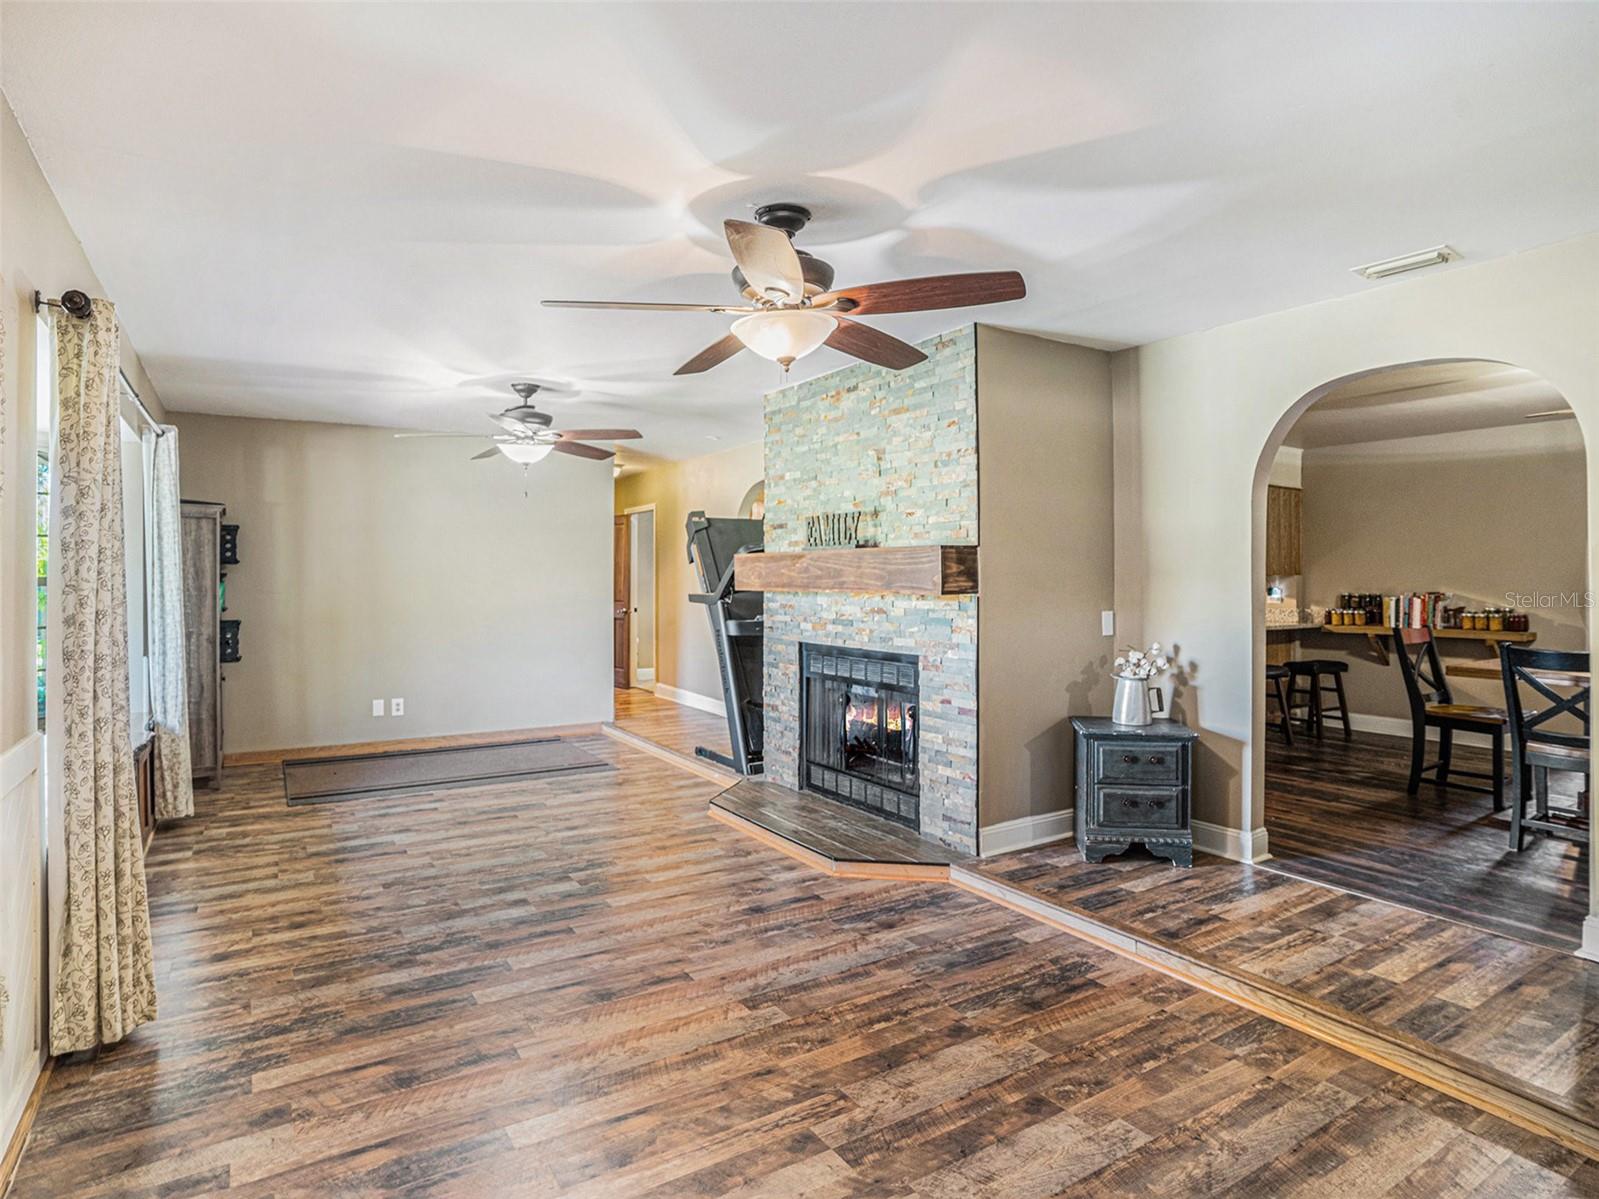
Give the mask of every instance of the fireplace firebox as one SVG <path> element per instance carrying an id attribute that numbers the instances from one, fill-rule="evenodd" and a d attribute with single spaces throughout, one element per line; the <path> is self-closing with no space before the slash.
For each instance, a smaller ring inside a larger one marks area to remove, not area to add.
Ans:
<path id="1" fill-rule="evenodd" d="M 918 706 L 918 660 L 913 656 L 801 643 L 801 779 L 803 788 L 861 808 L 918 829 L 920 782 L 918 768 L 919 713 Z"/>

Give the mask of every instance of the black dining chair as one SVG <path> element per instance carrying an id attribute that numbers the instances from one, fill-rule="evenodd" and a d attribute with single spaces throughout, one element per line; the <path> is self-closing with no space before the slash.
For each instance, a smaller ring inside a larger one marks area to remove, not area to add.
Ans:
<path id="1" fill-rule="evenodd" d="M 1589 686 L 1579 686 L 1563 697 L 1543 672 L 1589 672 L 1588 652 L 1543 650 L 1501 643 L 1500 656 L 1512 750 L 1513 794 L 1511 812 L 1510 847 L 1520 853 L 1529 829 L 1551 833 L 1584 842 L 1589 839 L 1587 800 L 1591 780 Z M 1583 774 L 1584 780 L 1578 811 L 1551 810 L 1548 773 L 1552 770 Z M 1562 716 L 1581 725 L 1581 733 L 1552 726 Z M 1533 702 L 1547 701 L 1548 706 L 1532 710 L 1522 703 L 1526 692 L 1534 693 Z M 1529 794 L 1535 806 L 1530 818 L 1525 811 Z"/>
<path id="2" fill-rule="evenodd" d="M 1430 628 L 1394 628 L 1391 632 L 1411 712 L 1412 726 L 1411 764 L 1407 792 L 1416 796 L 1423 778 L 1430 773 L 1435 784 L 1492 795 L 1494 811 L 1504 811 L 1504 753 L 1508 716 L 1501 708 L 1455 703 Z M 1484 734 L 1491 738 L 1491 772 L 1486 774 L 1452 767 L 1453 737 L 1456 730 Z M 1439 760 L 1426 764 L 1426 729 L 1439 729 Z M 1451 775 L 1491 780 L 1489 787 L 1451 781 Z"/>

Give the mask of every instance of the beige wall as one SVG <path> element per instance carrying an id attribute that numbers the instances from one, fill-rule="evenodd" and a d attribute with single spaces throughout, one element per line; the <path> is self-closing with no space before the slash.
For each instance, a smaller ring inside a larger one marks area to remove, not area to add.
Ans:
<path id="1" fill-rule="evenodd" d="M 229 613 L 241 619 L 242 662 L 225 667 L 225 749 L 231 752 L 602 721 L 611 718 L 610 585 L 610 466 L 556 455 L 524 471 L 506 460 L 468 461 L 479 446 L 458 439 L 399 439 L 377 428 L 178 414 L 182 495 L 227 504 L 229 522 L 240 524 L 240 565 L 229 570 Z M 371 700 L 404 697 L 405 716 L 372 717 Z"/>
<path id="2" fill-rule="evenodd" d="M 708 516 L 737 516 L 739 505 L 752 485 L 764 478 L 763 443 L 757 442 L 680 462 L 652 461 L 643 470 L 615 480 L 615 511 L 655 503 L 657 583 L 656 674 L 657 690 L 669 695 L 673 688 L 721 702 L 723 697 L 715 650 L 704 608 L 689 601 L 686 596 L 701 589 L 693 567 L 687 559 L 685 526 L 689 511 L 704 510 Z"/>
<path id="3" fill-rule="evenodd" d="M 1575 597 L 1587 590 L 1586 460 L 1581 433 L 1574 422 L 1564 421 L 1306 451 L 1304 456 L 1303 523 L 1306 603 L 1331 606 L 1340 592 L 1447 591 L 1473 608 L 1506 603 L 1506 593 Z M 1309 634 L 1303 645 L 1316 656 L 1347 660 L 1351 665 L 1345 681 L 1352 713 L 1400 719 L 1408 729 L 1408 710 L 1397 665 L 1382 666 L 1358 637 Z M 1539 648 L 1582 650 L 1588 645 L 1584 607 L 1570 605 L 1528 609 Z M 1504 694 L 1497 682 L 1458 678 L 1451 682 L 1458 701 L 1503 706 Z M 1480 643 L 1441 641 L 1443 663 L 1493 661 Z"/>
<path id="4" fill-rule="evenodd" d="M 1180 645 L 1188 679 L 1180 700 L 1186 718 L 1203 732 L 1197 759 L 1196 816 L 1248 832 L 1260 828 L 1264 642 L 1261 579 L 1264 548 L 1264 487 L 1275 449 L 1295 417 L 1335 381 L 1379 367 L 1468 356 L 1506 362 L 1540 373 L 1569 400 L 1585 430 L 1599 429 L 1599 239 L 1596 235 L 1489 262 L 1395 280 L 1355 295 L 1125 351 L 1136 361 L 1117 371 L 1118 386 L 1136 385 L 1136 402 L 1123 393 L 1117 404 L 1137 404 L 1136 441 L 1118 425 L 1117 470 L 1134 475 L 1118 482 L 1137 491 L 1138 507 L 1118 514 L 1118 572 L 1138 575 L 1144 635 Z M 1588 488 L 1587 554 L 1589 587 L 1593 581 L 1594 488 Z"/>
<path id="5" fill-rule="evenodd" d="M 1113 685 L 1107 672 L 1114 640 L 1101 634 L 1101 613 L 1114 605 L 1110 355 L 1102 351 L 978 325 L 977 380 L 980 537 L 978 622 L 979 748 L 979 820 L 982 828 L 1069 808 L 1073 805 L 1073 737 L 1069 717 L 1108 712 Z"/>
<path id="6" fill-rule="evenodd" d="M 3 434 L 0 438 L 0 475 L 4 481 L 0 510 L 0 768 L 0 971 L 10 993 L 0 1057 L 0 1145 L 6 1144 L 42 1062 L 43 979 L 41 933 L 47 903 L 49 928 L 59 927 L 65 873 L 53 871 L 48 902 L 42 892 L 45 826 L 40 803 L 34 681 L 35 595 L 33 467 L 35 438 L 36 318 L 31 301 L 36 288 L 52 298 L 73 287 L 98 298 L 106 294 L 43 176 L 8 104 L 0 97 L 0 324 L 4 324 Z M 161 403 L 125 336 L 121 356 L 127 375 L 159 418 Z M 59 861 L 63 851 L 59 814 L 51 818 L 50 860 Z"/>

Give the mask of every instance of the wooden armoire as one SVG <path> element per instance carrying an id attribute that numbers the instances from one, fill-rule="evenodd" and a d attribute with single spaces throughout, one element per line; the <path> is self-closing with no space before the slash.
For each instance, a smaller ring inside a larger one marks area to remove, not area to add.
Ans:
<path id="1" fill-rule="evenodd" d="M 221 638 L 222 518 L 226 510 L 221 503 L 183 500 L 181 504 L 183 567 L 183 596 L 186 640 L 185 661 L 188 696 L 188 731 L 194 780 L 215 789 L 220 786 L 223 752 L 222 653 Z"/>

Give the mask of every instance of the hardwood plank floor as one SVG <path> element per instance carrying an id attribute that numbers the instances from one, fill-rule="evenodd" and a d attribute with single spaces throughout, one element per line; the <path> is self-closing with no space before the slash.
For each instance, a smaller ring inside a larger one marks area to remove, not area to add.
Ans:
<path id="1" fill-rule="evenodd" d="M 1556 951 L 1488 933 L 1404 907 L 1307 882 L 1273 870 L 1197 854 L 1193 870 L 1178 870 L 1140 850 L 1090 865 L 1069 845 L 1055 845 L 971 863 L 963 867 L 985 877 L 1023 886 L 1054 903 L 1233 972 L 1255 975 L 1352 1014 L 1371 1025 L 1441 1048 L 1456 1058 L 1507 1076 L 1521 1091 L 1594 1126 L 1599 1120 L 1599 965 Z"/>
<path id="2" fill-rule="evenodd" d="M 1490 796 L 1424 784 L 1418 797 L 1406 795 L 1410 743 L 1400 738 L 1358 733 L 1350 743 L 1331 733 L 1321 743 L 1299 735 L 1291 748 L 1271 735 L 1267 743 L 1266 812 L 1273 868 L 1466 923 L 1488 931 L 1567 951 L 1579 947 L 1589 902 L 1587 847 L 1534 833 L 1520 854 L 1509 849 L 1509 815 L 1493 813 Z M 1488 770 L 1486 750 L 1456 749 L 1456 763 L 1467 769 Z"/>
<path id="3" fill-rule="evenodd" d="M 1144 1195 L 1580 1195 L 1599 1189 L 1599 1165 L 1293 1031 L 947 886 L 828 879 L 716 824 L 704 812 L 716 786 L 602 737 L 582 744 L 620 769 L 384 801 L 287 808 L 273 769 L 228 770 L 221 792 L 199 795 L 197 817 L 161 830 L 148 860 L 162 1006 L 159 1020 L 99 1055 L 61 1062 L 50 1082 L 16 1181 L 16 1196 L 635 1195 L 925 1196 Z"/>
<path id="4" fill-rule="evenodd" d="M 740 778 L 735 771 L 697 756 L 696 748 L 702 746 L 724 754 L 731 753 L 726 718 L 663 699 L 641 688 L 616 689 L 614 726 L 663 748 L 691 762 L 725 772 L 730 781 Z"/>

